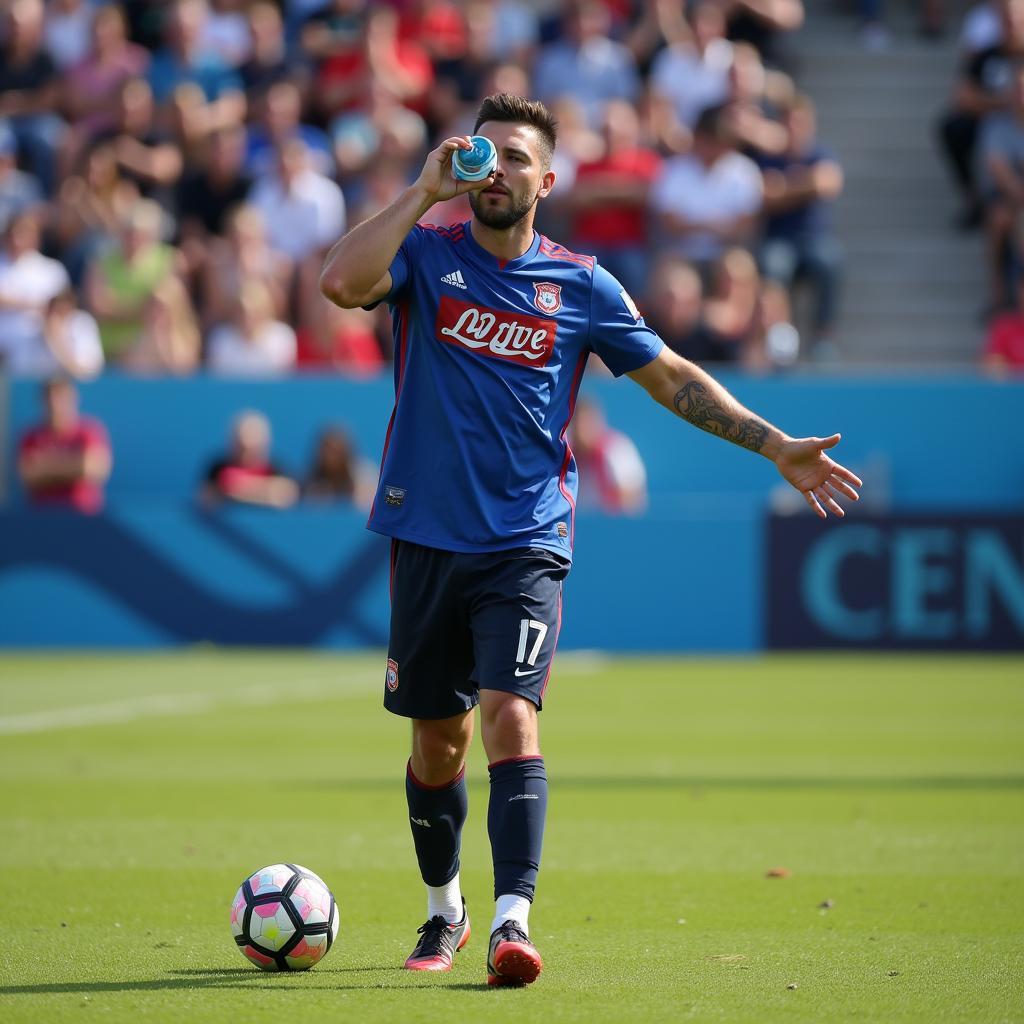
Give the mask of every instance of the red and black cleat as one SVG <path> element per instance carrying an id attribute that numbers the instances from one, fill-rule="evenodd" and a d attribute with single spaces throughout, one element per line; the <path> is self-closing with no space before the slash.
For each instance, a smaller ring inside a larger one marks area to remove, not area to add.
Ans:
<path id="1" fill-rule="evenodd" d="M 492 933 L 490 940 L 487 965 L 488 985 L 523 986 L 534 982 L 542 971 L 543 963 L 539 952 L 516 921 L 507 920 Z"/>
<path id="2" fill-rule="evenodd" d="M 451 925 L 440 914 L 428 920 L 418 931 L 421 937 L 413 951 L 404 964 L 405 969 L 417 971 L 450 971 L 455 953 L 463 948 L 470 938 L 470 927 L 467 909 L 463 900 L 463 916 L 460 922 Z"/>

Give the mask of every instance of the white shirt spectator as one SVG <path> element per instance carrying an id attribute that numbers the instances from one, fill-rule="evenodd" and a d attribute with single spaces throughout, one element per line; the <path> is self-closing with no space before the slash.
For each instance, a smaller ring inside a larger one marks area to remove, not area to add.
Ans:
<path id="1" fill-rule="evenodd" d="M 50 300 L 71 285 L 63 264 L 36 251 L 28 251 L 12 261 L 6 253 L 0 255 L 0 354 L 15 375 L 23 373 L 23 367 L 35 365 L 41 354 L 47 351 L 43 335 L 43 315 Z M 11 303 L 17 308 L 9 308 L 6 303 Z"/>
<path id="2" fill-rule="evenodd" d="M 296 261 L 300 261 L 315 252 L 332 244 L 345 232 L 345 201 L 340 187 L 327 177 L 309 169 L 296 176 L 291 189 L 286 191 L 276 174 L 257 181 L 250 193 L 249 200 L 262 214 L 267 230 L 267 237 L 271 247 Z"/>
<path id="3" fill-rule="evenodd" d="M 91 29 L 95 14 L 95 4 L 89 0 L 77 0 L 58 6 L 50 4 L 44 27 L 44 45 L 58 68 L 63 71 L 75 66 L 88 56 L 92 46 Z"/>
<path id="4" fill-rule="evenodd" d="M 15 375 L 45 378 L 60 372 L 68 373 L 79 379 L 90 379 L 98 375 L 103 369 L 105 360 L 98 326 L 95 319 L 87 312 L 79 309 L 70 313 L 63 325 L 61 337 L 35 347 L 23 349 L 19 356 L 19 364 L 10 368 Z M 60 345 L 60 359 L 54 349 L 55 345 Z"/>
<path id="5" fill-rule="evenodd" d="M 692 155 L 677 156 L 668 161 L 654 187 L 651 202 L 655 213 L 673 213 L 691 222 L 701 223 L 728 220 L 758 213 L 762 204 L 763 184 L 759 169 L 750 159 L 737 152 L 727 152 L 709 167 Z M 679 238 L 675 244 L 679 252 L 689 259 L 704 261 L 716 259 L 723 247 L 722 241 L 710 232 L 695 232 Z"/>
<path id="6" fill-rule="evenodd" d="M 281 321 L 267 321 L 253 338 L 246 339 L 234 323 L 226 323 L 215 327 L 210 334 L 208 344 L 208 366 L 212 372 L 228 375 L 249 376 L 274 376 L 286 374 L 295 366 L 297 347 L 296 336 L 291 327 Z"/>
<path id="7" fill-rule="evenodd" d="M 251 54 L 252 44 L 248 23 L 244 14 L 236 11 L 219 12 L 212 9 L 208 14 L 200 38 L 201 49 L 217 54 L 229 67 L 237 67 L 246 61 Z"/>
<path id="8" fill-rule="evenodd" d="M 538 35 L 538 20 L 536 12 L 527 5 L 517 0 L 497 0 L 494 12 L 494 28 L 490 46 L 490 54 L 495 60 L 502 61 L 515 57 L 520 51 L 528 49 L 536 44 Z"/>
<path id="9" fill-rule="evenodd" d="M 999 45 L 1003 40 L 1004 34 L 1003 27 L 996 4 L 986 2 L 977 5 L 968 12 L 963 23 L 959 40 L 960 49 L 966 54 L 974 54 Z"/>
<path id="10" fill-rule="evenodd" d="M 654 61 L 651 74 L 652 91 L 671 100 L 680 123 L 692 129 L 703 110 L 724 103 L 729 97 L 729 71 L 732 61 L 732 46 L 725 39 L 713 39 L 702 55 L 689 44 L 677 44 L 662 51 Z"/>
<path id="11" fill-rule="evenodd" d="M 592 127 L 599 125 L 605 101 L 615 98 L 633 100 L 638 96 L 640 83 L 633 56 L 625 46 L 607 38 L 592 38 L 578 47 L 566 42 L 554 43 L 544 47 L 537 60 L 535 71 L 535 90 L 537 95 L 549 105 L 563 96 L 571 96 L 581 104 Z"/>

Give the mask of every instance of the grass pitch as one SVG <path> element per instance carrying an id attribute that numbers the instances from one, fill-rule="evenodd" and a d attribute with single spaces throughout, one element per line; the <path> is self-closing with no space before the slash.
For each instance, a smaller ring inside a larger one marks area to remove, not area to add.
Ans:
<path id="1" fill-rule="evenodd" d="M 477 745 L 469 767 L 471 807 L 464 844 L 463 880 L 476 933 L 448 976 L 411 975 L 400 970 L 425 911 L 406 818 L 403 783 L 408 727 L 379 709 L 384 658 L 341 658 L 307 653 L 195 653 L 161 656 L 0 657 L 0 1021 L 184 1021 L 523 1022 L 1024 1021 L 1024 658 L 814 656 L 752 660 L 559 660 L 541 723 L 552 791 L 545 854 L 531 931 L 545 958 L 545 972 L 528 990 L 486 989 L 484 961 L 491 905 L 484 755 Z M 304 975 L 265 975 L 246 964 L 228 930 L 228 902 L 246 873 L 278 860 L 297 860 L 323 875 L 343 911 L 340 942 L 321 965 Z"/>

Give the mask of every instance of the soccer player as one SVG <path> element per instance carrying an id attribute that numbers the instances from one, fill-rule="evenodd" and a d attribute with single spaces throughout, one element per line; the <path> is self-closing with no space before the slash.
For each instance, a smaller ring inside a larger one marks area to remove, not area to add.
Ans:
<path id="1" fill-rule="evenodd" d="M 645 323 L 626 290 L 588 256 L 575 254 L 533 230 L 536 203 L 552 193 L 556 122 L 541 103 L 502 93 L 483 100 L 473 129 L 493 140 L 498 156 L 496 171 L 480 182 L 458 181 L 450 171 L 454 151 L 471 148 L 466 136 L 449 138 L 429 154 L 418 180 L 385 209 L 344 236 L 327 255 L 319 284 L 324 295 L 342 308 L 389 303 L 395 337 L 395 400 L 369 529 L 391 537 L 392 618 L 384 697 L 387 709 L 412 720 L 412 749 L 405 778 L 416 857 L 427 889 L 427 921 L 405 966 L 411 970 L 448 971 L 471 930 L 459 883 L 460 837 L 467 810 L 464 764 L 478 703 L 491 784 L 488 817 L 496 903 L 487 958 L 488 984 L 530 984 L 542 970 L 542 958 L 529 938 L 529 916 L 541 854 L 548 788 L 537 726 L 560 627 L 562 591 L 572 553 L 577 472 L 565 435 L 588 356 L 595 351 L 616 375 L 628 374 L 679 418 L 770 459 L 820 516 L 844 514 L 836 498 L 857 499 L 858 478 L 827 455 L 840 437 L 793 439 L 741 406 L 715 379 L 671 351 Z M 432 205 L 468 191 L 473 219 L 447 228 L 419 223 Z"/>

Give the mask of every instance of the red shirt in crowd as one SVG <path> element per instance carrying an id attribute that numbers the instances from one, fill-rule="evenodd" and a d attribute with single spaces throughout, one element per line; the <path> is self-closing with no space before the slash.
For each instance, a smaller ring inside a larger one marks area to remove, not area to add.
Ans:
<path id="1" fill-rule="evenodd" d="M 70 429 L 58 432 L 46 424 L 27 431 L 19 443 L 19 455 L 24 457 L 43 452 L 82 456 L 91 451 L 111 452 L 107 431 L 99 421 L 82 417 Z M 99 513 L 103 505 L 103 486 L 93 480 L 82 479 L 38 486 L 31 489 L 30 494 L 33 503 L 41 505 L 68 506 L 87 514 Z"/>
<path id="2" fill-rule="evenodd" d="M 647 206 L 643 203 L 602 203 L 582 210 L 576 215 L 573 236 L 577 244 L 608 245 L 624 244 L 629 245 L 644 244 L 647 236 Z M 604 176 L 621 176 L 644 182 L 650 187 L 659 172 L 661 159 L 657 153 L 645 148 L 618 152 L 595 162 L 581 164 L 577 170 L 576 181 L 582 184 L 589 178 Z"/>
<path id="3" fill-rule="evenodd" d="M 300 329 L 297 333 L 297 367 L 302 370 L 331 369 L 354 374 L 373 374 L 385 368 L 385 361 L 376 337 L 372 331 L 348 331 L 336 333 L 331 340 L 330 348 L 326 349 L 320 346 L 312 332 L 307 329 Z"/>
<path id="4" fill-rule="evenodd" d="M 994 321 L 989 332 L 985 353 L 986 357 L 997 357 L 1013 368 L 1024 368 L 1024 314 L 1018 311 L 1004 313 Z"/>

